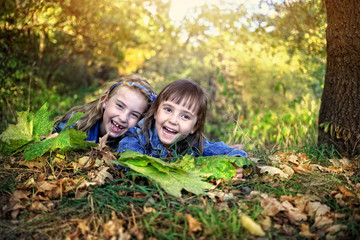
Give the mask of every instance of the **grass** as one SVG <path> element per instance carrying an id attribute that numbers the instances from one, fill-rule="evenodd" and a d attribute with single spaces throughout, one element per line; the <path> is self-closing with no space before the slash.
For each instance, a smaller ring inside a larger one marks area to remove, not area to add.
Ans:
<path id="1" fill-rule="evenodd" d="M 51 201 L 56 207 L 50 212 L 28 211 L 22 211 L 17 220 L 12 220 L 8 213 L 3 213 L 0 222 L 0 235 L 2 239 L 66 239 L 87 239 L 91 238 L 106 239 L 105 225 L 111 222 L 115 224 L 113 211 L 118 221 L 115 229 L 123 229 L 124 233 L 118 233 L 118 238 L 129 236 L 133 239 L 258 239 L 245 229 L 240 219 L 241 214 L 246 214 L 260 224 L 263 218 L 262 213 L 264 209 L 261 205 L 262 197 L 249 198 L 250 191 L 256 191 L 278 199 L 282 196 L 289 196 L 310 195 L 318 197 L 321 203 L 329 206 L 332 212 L 344 215 L 336 223 L 346 225 L 346 230 L 336 235 L 335 239 L 358 239 L 360 235 L 359 229 L 360 225 L 354 210 L 359 210 L 360 203 L 357 198 L 342 205 L 331 195 L 336 186 L 349 186 L 346 177 L 342 174 L 326 173 L 296 174 L 291 178 L 285 180 L 267 175 L 255 170 L 243 181 L 236 184 L 229 182 L 220 182 L 216 190 L 224 194 L 210 198 L 206 196 L 197 196 L 184 192 L 182 198 L 175 198 L 168 195 L 156 184 L 137 174 L 131 174 L 100 186 L 94 186 L 90 187 L 86 196 L 76 199 L 73 193 Z M 265 239 L 306 239 L 300 232 L 300 226 L 287 221 L 285 215 L 280 213 L 272 218 L 273 225 L 266 232 Z M 15 168 L 11 169 L 2 168 L 0 191 L 2 204 L 6 202 L 18 183 L 23 181 L 29 173 L 28 169 Z M 322 147 L 307 146 L 302 148 L 295 148 L 290 151 L 297 153 L 307 153 L 313 163 L 327 165 L 326 158 L 336 158 L 336 152 Z M 268 156 L 277 151 L 257 148 L 251 153 L 253 157 L 258 157 L 264 160 L 262 164 L 269 164 Z M 323 229 L 312 225 L 315 221 L 314 217 L 310 218 L 305 222 L 311 226 L 310 231 L 321 239 L 325 239 L 325 235 L 321 233 Z M 200 224 L 201 229 L 195 230 L 189 225 L 189 215 Z M 359 183 L 359 175 L 349 177 L 354 184 Z M 6 164 L 9 159 L 3 158 L 2 165 Z"/>

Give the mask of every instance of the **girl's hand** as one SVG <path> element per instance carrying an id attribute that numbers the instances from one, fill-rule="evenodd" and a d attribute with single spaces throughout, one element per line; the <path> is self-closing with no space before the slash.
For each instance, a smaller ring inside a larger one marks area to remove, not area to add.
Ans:
<path id="1" fill-rule="evenodd" d="M 240 144 L 235 144 L 231 146 L 230 147 L 240 150 L 244 150 L 245 146 L 244 148 L 244 145 Z"/>

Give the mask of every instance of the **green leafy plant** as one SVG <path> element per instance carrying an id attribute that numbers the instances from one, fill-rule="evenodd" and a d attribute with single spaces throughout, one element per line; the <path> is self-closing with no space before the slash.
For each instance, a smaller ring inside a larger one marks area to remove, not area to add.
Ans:
<path id="1" fill-rule="evenodd" d="M 211 179 L 215 178 L 216 179 L 223 179 L 230 180 L 237 173 L 234 167 L 234 163 L 237 167 L 241 167 L 253 165 L 253 162 L 244 157 L 238 157 L 223 155 L 200 157 L 195 158 L 189 155 L 186 155 L 180 160 L 174 163 L 175 164 L 183 169 L 194 171 L 197 170 L 207 175 Z"/>
<path id="2" fill-rule="evenodd" d="M 213 188 L 215 186 L 202 180 L 205 176 L 205 174 L 198 171 L 187 171 L 179 167 L 175 164 L 171 164 L 164 161 L 160 159 L 152 157 L 128 150 L 120 155 L 122 156 L 118 160 L 119 164 L 127 167 L 148 177 L 156 182 L 168 193 L 173 196 L 177 197 L 181 197 L 181 190 L 184 189 L 190 192 L 198 195 L 201 194 L 205 194 L 205 191 Z"/>
<path id="3" fill-rule="evenodd" d="M 212 184 L 206 182 L 204 178 L 231 179 L 236 173 L 233 163 L 240 167 L 251 164 L 253 163 L 245 158 L 240 158 L 228 156 L 218 156 L 193 158 L 193 156 L 187 155 L 173 163 L 169 163 L 163 160 L 128 150 L 122 154 L 118 160 L 118 164 L 129 168 L 148 177 L 156 182 L 169 194 L 176 197 L 181 197 L 181 190 L 184 189 L 190 192 L 198 195 L 203 194 L 214 187 Z"/>
<path id="4" fill-rule="evenodd" d="M 63 131 L 62 131 L 55 137 L 48 139 L 43 139 L 46 133 L 48 133 L 53 127 L 54 122 L 48 120 L 50 114 L 46 103 L 34 114 L 28 111 L 18 112 L 18 123 L 14 125 L 12 123 L 0 136 L 0 142 L 3 152 L 15 152 L 24 151 L 25 160 L 31 160 L 41 156 L 46 152 L 58 149 L 63 152 L 73 149 L 85 149 L 90 146 L 95 145 L 85 141 L 87 135 L 85 132 L 79 131 L 69 127 L 82 117 L 83 113 L 77 113 L 67 124 Z"/>

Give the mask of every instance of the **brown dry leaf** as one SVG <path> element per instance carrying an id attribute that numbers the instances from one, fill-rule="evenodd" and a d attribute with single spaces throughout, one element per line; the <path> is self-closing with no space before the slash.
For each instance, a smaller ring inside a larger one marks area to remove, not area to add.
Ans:
<path id="1" fill-rule="evenodd" d="M 77 230 L 75 231 L 80 230 L 83 235 L 85 235 L 90 232 L 90 228 L 89 227 L 87 224 L 87 220 L 85 219 L 71 219 L 71 221 L 76 222 L 78 223 Z"/>
<path id="2" fill-rule="evenodd" d="M 323 215 L 330 212 L 330 207 L 324 204 L 322 204 L 319 202 L 308 202 L 307 206 L 306 207 L 306 211 L 308 216 L 311 218 L 316 211 L 316 217 L 320 216 L 324 216 Z"/>
<path id="3" fill-rule="evenodd" d="M 99 142 L 98 146 L 93 149 L 100 151 L 102 151 L 105 147 L 106 149 L 107 140 L 110 133 L 111 132 L 107 132 L 104 136 L 99 138 Z"/>
<path id="4" fill-rule="evenodd" d="M 281 170 L 278 168 L 270 166 L 258 166 L 259 169 L 260 167 L 260 173 L 267 173 L 273 176 L 277 175 L 283 178 L 289 178 L 289 175 L 285 173 Z"/>
<path id="5" fill-rule="evenodd" d="M 10 201 L 21 201 L 21 199 L 28 199 L 28 197 L 31 193 L 30 191 L 16 190 L 15 190 L 10 199 Z"/>
<path id="6" fill-rule="evenodd" d="M 144 234 L 142 233 L 140 228 L 136 225 L 130 229 L 129 232 L 129 233 L 137 239 L 140 240 L 144 239 Z"/>
<path id="7" fill-rule="evenodd" d="M 101 185 L 105 183 L 105 179 L 107 178 L 111 180 L 112 182 L 113 180 L 113 176 L 108 172 L 106 171 L 110 168 L 109 167 L 105 167 L 103 166 L 99 168 L 100 170 L 94 180 L 97 183 Z"/>
<path id="8" fill-rule="evenodd" d="M 195 232 L 203 230 L 202 229 L 201 224 L 202 223 L 198 221 L 198 220 L 194 218 L 189 214 L 185 214 L 185 216 L 188 222 L 189 228 L 189 230 L 191 233 Z"/>
<path id="9" fill-rule="evenodd" d="M 110 151 L 110 149 L 109 147 L 109 151 L 103 152 L 105 151 L 101 152 L 102 156 L 102 159 L 101 160 L 106 163 L 108 163 L 110 161 L 115 160 L 117 159 L 115 155 Z"/>
<path id="10" fill-rule="evenodd" d="M 301 232 L 299 234 L 309 238 L 315 238 L 316 236 L 316 235 L 310 232 L 309 229 L 309 225 L 308 225 L 304 223 L 302 223 L 301 226 Z"/>
<path id="11" fill-rule="evenodd" d="M 58 188 L 59 187 L 55 184 L 50 183 L 46 181 L 44 181 L 36 183 L 37 189 L 38 192 L 42 192 L 51 191 L 54 189 Z"/>
<path id="12" fill-rule="evenodd" d="M 25 160 L 20 162 L 19 165 L 29 167 L 27 168 L 34 169 L 40 169 L 44 167 L 44 165 L 39 159 L 35 159 L 30 161 L 25 161 Z"/>
<path id="13" fill-rule="evenodd" d="M 332 225 L 325 229 L 325 231 L 329 233 L 331 235 L 343 229 L 346 229 L 346 225 L 340 224 L 334 224 L 336 225 Z"/>
<path id="14" fill-rule="evenodd" d="M 59 180 L 51 182 L 47 181 L 45 181 L 39 182 L 35 184 L 37 189 L 37 192 L 41 192 L 43 193 L 51 199 L 58 197 L 62 197 L 62 188 L 58 186 L 61 186 L 61 182 Z"/>
<path id="15" fill-rule="evenodd" d="M 298 158 L 299 157 L 293 154 L 292 154 L 290 155 L 285 159 L 290 163 L 291 163 L 296 166 L 298 166 L 300 163 L 300 159 Z"/>
<path id="16" fill-rule="evenodd" d="M 341 171 L 345 170 L 354 171 L 357 166 L 355 166 L 351 163 L 349 159 L 345 158 L 341 158 L 343 159 L 329 159 L 329 160 L 333 165 L 333 166 Z"/>
<path id="17" fill-rule="evenodd" d="M 220 202 L 230 200 L 235 198 L 233 193 L 226 193 L 222 191 L 216 190 L 216 189 L 210 192 L 208 192 L 208 196 L 212 199 L 218 202 Z"/>
<path id="18" fill-rule="evenodd" d="M 63 178 L 59 180 L 60 185 L 61 184 L 62 190 L 64 193 L 71 192 L 69 191 L 75 192 L 76 188 L 77 185 L 80 179 Z"/>
<path id="19" fill-rule="evenodd" d="M 316 216 L 315 219 L 315 224 L 314 222 L 313 226 L 320 226 L 332 224 L 334 221 L 328 217 L 326 216 Z"/>
<path id="20" fill-rule="evenodd" d="M 282 202 L 285 201 L 289 201 L 291 203 L 302 212 L 304 212 L 306 208 L 307 202 L 308 204 L 308 200 L 303 197 L 304 196 L 286 196 L 284 195 L 280 197 L 280 201 Z"/>
<path id="21" fill-rule="evenodd" d="M 112 219 L 106 223 L 102 226 L 104 235 L 106 239 L 113 237 L 119 234 L 125 236 L 124 231 L 123 225 L 125 224 L 124 220 L 118 219 L 114 211 L 112 213 Z M 128 238 L 117 238 L 120 239 L 130 239 L 130 234 L 126 234 Z"/>
<path id="22" fill-rule="evenodd" d="M 13 202 L 11 203 L 10 203 L 6 205 L 4 205 L 2 209 L 4 213 L 11 212 L 11 215 L 12 219 L 16 219 L 16 218 L 18 215 L 21 209 L 27 208 L 25 207 L 27 206 L 23 206 L 21 203 L 17 202 Z"/>
<path id="23" fill-rule="evenodd" d="M 299 166 L 295 167 L 293 167 L 293 170 L 297 173 L 308 173 L 308 174 L 313 172 L 312 170 L 312 166 L 309 164 L 300 164 Z"/>
<path id="24" fill-rule="evenodd" d="M 271 223 L 271 218 L 268 216 L 264 216 L 266 217 L 262 220 L 261 225 L 264 230 L 267 231 L 271 229 L 272 221 Z"/>
<path id="25" fill-rule="evenodd" d="M 11 211 L 11 215 L 12 219 L 16 219 L 20 211 L 20 209 L 15 210 Z"/>
<path id="26" fill-rule="evenodd" d="M 291 176 L 295 174 L 295 171 L 290 167 L 287 165 L 284 164 L 280 165 L 281 170 L 286 174 L 291 177 Z"/>
<path id="27" fill-rule="evenodd" d="M 282 206 L 286 209 L 288 214 L 289 214 L 291 218 L 298 222 L 302 220 L 305 221 L 307 220 L 307 218 L 306 214 L 301 211 L 300 209 L 296 208 L 288 201 L 284 201 L 283 203 L 282 201 Z"/>
<path id="28" fill-rule="evenodd" d="M 36 202 L 33 202 L 29 209 L 29 210 L 34 211 L 42 211 L 47 212 L 50 210 L 47 207 L 40 202 L 38 201 L 34 201 Z"/>
<path id="29" fill-rule="evenodd" d="M 355 197 L 356 199 L 356 195 L 349 191 L 349 190 L 342 186 L 339 186 L 335 189 L 341 192 L 342 194 L 342 199 L 344 200 L 348 197 Z"/>
<path id="30" fill-rule="evenodd" d="M 264 209 L 262 213 L 263 216 L 274 216 L 281 211 L 284 211 L 285 209 L 279 201 L 272 197 L 267 197 L 261 201 L 261 205 Z"/>
<path id="31" fill-rule="evenodd" d="M 326 167 L 316 164 L 310 164 L 312 168 L 312 171 L 318 171 L 328 173 L 332 171 Z"/>
<path id="32" fill-rule="evenodd" d="M 50 200 L 50 198 L 46 196 L 45 197 L 41 195 L 35 195 L 33 198 L 33 200 L 48 201 Z"/>

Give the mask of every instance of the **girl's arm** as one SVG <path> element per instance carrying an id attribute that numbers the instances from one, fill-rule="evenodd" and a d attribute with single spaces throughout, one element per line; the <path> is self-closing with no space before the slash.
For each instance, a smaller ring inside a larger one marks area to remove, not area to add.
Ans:
<path id="1" fill-rule="evenodd" d="M 233 148 L 227 145 L 223 142 L 210 142 L 206 140 L 205 139 L 204 145 L 204 149 L 203 156 L 223 155 L 236 156 L 242 157 L 246 157 L 248 156 L 246 152 L 242 150 Z"/>
<path id="2" fill-rule="evenodd" d="M 119 143 L 117 148 L 117 152 L 125 152 L 126 150 L 130 150 L 138 152 L 142 154 L 145 154 L 145 151 L 141 143 L 141 141 L 139 137 L 139 133 L 140 129 L 139 129 L 135 127 L 129 129 L 127 134 L 126 135 Z"/>

